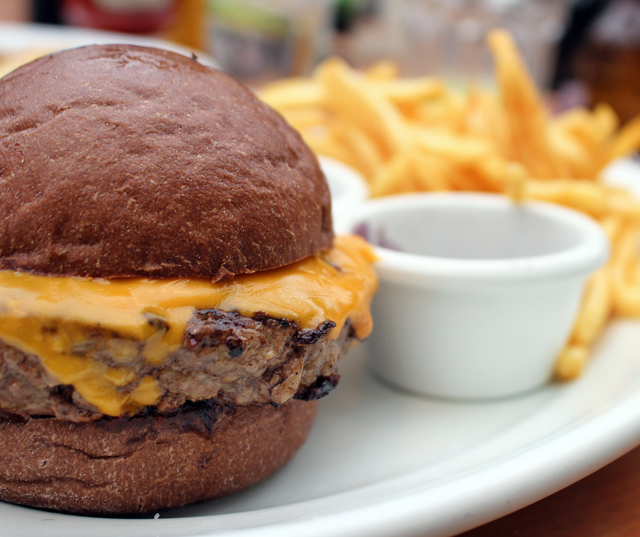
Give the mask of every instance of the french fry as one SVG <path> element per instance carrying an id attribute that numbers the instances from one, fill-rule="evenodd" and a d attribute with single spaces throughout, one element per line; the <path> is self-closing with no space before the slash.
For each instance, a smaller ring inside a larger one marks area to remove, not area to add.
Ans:
<path id="1" fill-rule="evenodd" d="M 294 109 L 309 108 L 307 107 L 317 108 L 321 107 L 323 103 L 323 88 L 315 80 L 299 79 L 297 78 L 273 83 L 260 91 L 259 95 L 262 100 L 274 108 L 281 111 Z"/>
<path id="2" fill-rule="evenodd" d="M 405 124 L 396 108 L 390 103 L 378 92 L 364 83 L 364 78 L 351 70 L 342 60 L 333 59 L 325 62 L 318 70 L 318 76 L 324 88 L 325 104 L 331 111 L 340 116 L 348 119 L 366 131 L 370 132 L 371 136 L 376 139 L 384 152 L 385 158 L 405 149 L 410 142 Z"/>
<path id="3" fill-rule="evenodd" d="M 298 131 L 302 131 L 308 128 L 316 126 L 323 128 L 327 120 L 327 114 L 322 109 L 316 108 L 303 108 L 301 109 L 294 109 L 282 110 L 281 113 L 286 120 Z"/>
<path id="4" fill-rule="evenodd" d="M 436 98 L 444 95 L 446 91 L 445 85 L 441 80 L 428 77 L 376 81 L 371 85 L 392 103 L 402 108 L 409 108 L 419 105 L 423 100 Z"/>
<path id="5" fill-rule="evenodd" d="M 553 146 L 559 162 L 558 167 L 562 173 L 561 177 L 565 177 L 596 180 L 599 170 L 597 164 L 598 160 L 597 155 L 593 153 L 597 150 L 594 143 L 586 143 L 578 138 L 575 133 L 567 132 L 560 128 L 556 125 L 550 125 L 549 132 L 549 139 Z"/>
<path id="6" fill-rule="evenodd" d="M 371 194 L 374 196 L 380 196 L 412 191 L 415 187 L 410 173 L 411 169 L 411 160 L 409 152 L 399 152 L 395 156 L 382 166 L 374 176 L 371 185 Z"/>
<path id="7" fill-rule="evenodd" d="M 432 128 L 436 128 L 449 129 L 457 133 L 464 124 L 464 114 L 465 104 L 464 100 L 461 96 L 451 93 L 445 93 L 444 95 L 425 100 L 416 106 L 409 112 L 405 110 L 406 117 L 414 121 L 421 126 Z"/>
<path id="8" fill-rule="evenodd" d="M 600 104 L 591 112 L 583 108 L 579 108 L 568 111 L 557 118 L 552 126 L 562 135 L 570 137 L 583 149 L 583 156 L 578 156 L 572 160 L 580 166 L 580 158 L 584 164 L 590 167 L 586 170 L 577 170 L 575 177 L 585 178 L 596 180 L 599 173 L 609 160 L 610 140 L 618 125 L 617 117 L 609 105 Z"/>
<path id="9" fill-rule="evenodd" d="M 456 173 L 452 174 L 451 179 L 451 183 L 454 189 L 458 191 L 467 191 L 490 192 L 490 187 L 486 182 L 484 176 L 479 173 L 474 167 L 462 167 L 457 169 Z"/>
<path id="10" fill-rule="evenodd" d="M 416 146 L 430 153 L 439 155 L 456 163 L 466 165 L 473 164 L 478 162 L 495 152 L 495 150 L 490 141 L 479 138 L 466 137 L 462 139 L 448 132 L 438 129 L 414 128 L 412 133 Z"/>
<path id="11" fill-rule="evenodd" d="M 548 115 L 537 90 L 518 53 L 512 38 L 505 30 L 493 30 L 487 38 L 496 62 L 496 73 L 501 99 L 506 110 L 511 130 L 513 157 L 524 164 L 535 178 L 550 178 L 562 176 L 557 168 L 548 137 Z"/>
<path id="12" fill-rule="evenodd" d="M 612 290 L 615 312 L 623 316 L 640 316 L 640 284 L 638 280 L 638 225 L 628 225 L 621 233 L 616 245 L 612 267 Z"/>
<path id="13" fill-rule="evenodd" d="M 599 185 L 586 181 L 554 180 L 554 181 L 532 180 L 527 182 L 526 187 L 526 195 L 530 198 L 562 205 L 584 212 L 596 218 L 599 218 L 608 214 L 608 204 L 602 189 Z"/>
<path id="14" fill-rule="evenodd" d="M 399 70 L 397 65 L 391 61 L 383 60 L 377 62 L 366 70 L 364 74 L 368 80 L 377 81 L 384 81 L 396 79 L 399 75 Z"/>
<path id="15" fill-rule="evenodd" d="M 366 170 L 364 176 L 373 176 L 379 170 L 383 163 L 383 158 L 380 150 L 366 132 L 348 120 L 344 119 L 337 119 L 332 125 L 332 131 L 335 139 L 341 141 L 354 157 L 360 164 L 360 168 Z"/>
<path id="16" fill-rule="evenodd" d="M 55 50 L 43 48 L 36 48 L 32 49 L 27 49 L 0 59 L 0 78 L 4 76 L 24 64 L 51 53 L 56 51 Z"/>
<path id="17" fill-rule="evenodd" d="M 355 169 L 365 176 L 368 170 L 362 167 L 362 163 L 355 158 L 348 148 L 328 134 L 327 132 L 320 132 L 315 129 L 309 129 L 301 132 L 305 141 L 316 153 L 330 157 L 343 162 Z"/>
<path id="18" fill-rule="evenodd" d="M 611 106 L 605 103 L 599 103 L 594 108 L 592 117 L 595 124 L 594 130 L 599 144 L 603 144 L 612 137 L 619 126 L 619 120 Z"/>
<path id="19" fill-rule="evenodd" d="M 628 192 L 614 189 L 607 189 L 607 201 L 609 209 L 612 214 L 616 214 L 626 219 L 631 222 L 640 223 L 640 202 Z"/>
<path id="20" fill-rule="evenodd" d="M 555 364 L 555 375 L 560 380 L 571 380 L 577 378 L 581 373 L 588 356 L 588 350 L 586 347 L 579 345 L 568 345 L 559 355 Z"/>
<path id="21" fill-rule="evenodd" d="M 592 276 L 587 285 L 581 308 L 575 323 L 572 336 L 572 343 L 586 347 L 587 348 L 591 346 L 604 327 L 612 312 L 613 299 L 609 273 L 610 269 L 608 266 L 601 269 Z"/>
<path id="22" fill-rule="evenodd" d="M 590 348 L 604 328 L 613 313 L 614 298 L 613 294 L 611 273 L 614 265 L 614 257 L 612 256 L 607 265 L 592 275 L 586 286 L 580 309 L 574 324 L 569 344 L 558 356 L 555 368 L 556 377 L 560 380 L 571 380 L 579 375 L 588 356 Z M 613 248 L 623 228 L 623 223 L 621 218 L 617 216 L 607 216 L 602 219 L 601 224 L 611 243 Z"/>
<path id="23" fill-rule="evenodd" d="M 463 115 L 464 125 L 462 132 L 468 135 L 482 137 L 488 139 L 493 140 L 500 151 L 501 155 L 508 155 L 511 153 L 510 148 L 510 130 L 507 117 L 505 111 L 500 105 L 494 95 L 472 86 L 467 93 L 466 109 Z"/>
<path id="24" fill-rule="evenodd" d="M 626 156 L 639 148 L 640 144 L 640 116 L 634 119 L 624 126 L 622 130 L 613 143 L 610 158 L 614 159 Z"/>
<path id="25" fill-rule="evenodd" d="M 616 113 L 606 104 L 597 105 L 594 110 L 576 109 L 551 117 L 510 35 L 502 30 L 491 31 L 488 41 L 496 62 L 497 92 L 473 86 L 462 92 L 433 77 L 400 78 L 396 65 L 382 61 L 360 74 L 338 58 L 325 61 L 309 79 L 293 79 L 268 86 L 262 95 L 299 129 L 314 151 L 332 156 L 354 167 L 368 179 L 374 197 L 412 191 L 470 190 L 504 193 L 515 202 L 536 199 L 567 206 L 598 219 L 609 236 L 613 253 L 608 265 L 590 278 L 568 345 L 560 354 L 556 366 L 556 377 L 567 380 L 578 376 L 596 339 L 612 315 L 640 315 L 640 264 L 637 235 L 640 228 L 640 201 L 626 191 L 601 184 L 599 174 L 612 159 L 624 156 L 640 148 L 640 117 L 620 129 Z"/>
<path id="26" fill-rule="evenodd" d="M 506 174 L 506 181 L 505 192 L 515 203 L 520 203 L 524 200 L 525 196 L 526 181 L 527 179 L 526 171 L 522 165 L 512 162 L 507 165 L 505 172 Z"/>
<path id="27" fill-rule="evenodd" d="M 609 239 L 612 244 L 616 242 L 621 232 L 623 227 L 623 223 L 622 219 L 618 216 L 614 215 L 609 216 L 605 217 L 600 222 L 602 226 L 603 230 Z"/>
<path id="28" fill-rule="evenodd" d="M 456 172 L 448 160 L 422 152 L 415 151 L 410 154 L 410 161 L 414 175 L 421 190 L 430 191 L 447 191 L 453 188 L 450 177 Z"/>

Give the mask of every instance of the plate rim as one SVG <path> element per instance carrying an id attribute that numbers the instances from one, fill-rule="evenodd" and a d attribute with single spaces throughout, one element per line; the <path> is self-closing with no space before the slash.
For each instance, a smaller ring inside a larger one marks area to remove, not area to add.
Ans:
<path id="1" fill-rule="evenodd" d="M 433 476 L 428 474 L 429 465 L 391 479 L 310 500 L 248 511 L 181 518 L 147 519 L 108 519 L 92 517 L 87 520 L 106 523 L 105 536 L 119 528 L 123 535 L 193 537 L 298 537 L 302 532 L 309 537 L 358 537 L 395 536 L 446 537 L 471 529 L 517 510 L 560 490 L 610 463 L 640 444 L 640 372 L 622 390 L 607 398 L 603 403 L 567 422 L 543 438 L 535 437 L 516 450 L 498 454 L 497 460 L 483 459 L 477 464 L 465 466 L 456 472 Z M 87 518 L 11 506 L 46 520 L 58 519 L 60 527 L 72 517 L 75 531 Z M 556 402 L 571 386 L 549 386 L 542 390 L 556 390 L 559 395 L 551 400 Z M 509 428 L 486 442 L 499 441 L 501 436 L 514 434 L 513 429 Z M 456 456 L 442 462 L 455 465 Z M 579 392 L 589 387 L 575 386 Z M 389 499 L 390 488 L 396 495 Z M 639 321 L 625 321 L 637 326 Z M 429 482 L 436 485 L 423 488 Z M 523 493 L 523 485 L 530 490 Z"/>

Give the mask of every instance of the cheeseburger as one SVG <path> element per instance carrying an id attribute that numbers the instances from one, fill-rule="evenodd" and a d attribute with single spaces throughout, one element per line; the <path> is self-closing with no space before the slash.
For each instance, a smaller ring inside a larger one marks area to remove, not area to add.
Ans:
<path id="1" fill-rule="evenodd" d="M 47 56 L 15 70 L 0 81 L 0 500 L 26 505 L 84 514 L 118 514 L 148 512 L 226 495 L 256 483 L 276 471 L 299 449 L 310 431 L 318 400 L 338 383 L 336 364 L 345 350 L 370 333 L 369 303 L 376 284 L 369 247 L 356 237 L 333 237 L 329 189 L 314 155 L 286 122 L 238 82 L 196 60 L 162 50 L 120 45 L 84 47 Z"/>

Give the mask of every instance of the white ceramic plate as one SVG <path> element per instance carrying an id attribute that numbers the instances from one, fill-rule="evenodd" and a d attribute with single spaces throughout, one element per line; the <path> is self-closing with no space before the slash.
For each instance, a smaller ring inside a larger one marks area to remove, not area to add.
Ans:
<path id="1" fill-rule="evenodd" d="M 369 197 L 369 188 L 364 178 L 357 172 L 350 167 L 337 160 L 322 155 L 318 157 L 320 165 L 327 179 L 331 193 L 332 201 L 332 212 L 334 220 L 334 229 L 336 226 L 336 220 L 341 218 L 342 214 L 350 212 L 355 205 L 360 203 Z"/>
<path id="2" fill-rule="evenodd" d="M 390 389 L 371 377 L 364 367 L 364 350 L 352 352 L 343 362 L 341 385 L 322 403 L 319 418 L 306 445 L 282 471 L 258 486 L 225 499 L 160 513 L 160 519 L 101 519 L 56 514 L 0 503 L 1 535 L 28 537 L 112 537 L 243 536 L 284 537 L 452 535 L 512 511 L 574 482 L 611 461 L 640 442 L 640 323 L 617 323 L 609 328 L 583 378 L 568 385 L 553 385 L 518 398 L 482 403 L 458 403 L 415 397 Z"/>
<path id="3" fill-rule="evenodd" d="M 32 49 L 39 50 L 45 52 L 76 47 L 92 44 L 106 44 L 121 43 L 164 48 L 186 55 L 191 55 L 191 49 L 163 40 L 112 32 L 52 25 L 47 25 L 0 22 L 0 56 L 7 54 L 18 53 Z M 198 52 L 199 61 L 208 65 L 217 66 L 210 56 Z"/>
<path id="4" fill-rule="evenodd" d="M 159 519 L 104 519 L 63 515 L 0 503 L 0 532 L 3 536 L 46 537 L 148 537 L 211 536 L 312 537 L 441 536 L 452 535 L 504 515 L 558 490 L 595 471 L 640 443 L 640 322 L 616 322 L 607 329 L 583 377 L 568 385 L 552 385 L 521 397 L 493 402 L 463 403 L 421 398 L 396 391 L 375 380 L 366 370 L 364 345 L 351 353 L 342 363 L 343 380 L 333 394 L 322 402 L 318 421 L 306 445 L 282 471 L 258 486 L 227 498 L 161 513 Z M 7 32 L 8 25 L 0 25 L 0 51 L 7 51 L 7 37 L 14 45 L 21 34 L 30 47 L 39 46 L 30 27 L 25 34 Z M 626 169 L 624 180 L 640 182 L 638 165 Z"/>

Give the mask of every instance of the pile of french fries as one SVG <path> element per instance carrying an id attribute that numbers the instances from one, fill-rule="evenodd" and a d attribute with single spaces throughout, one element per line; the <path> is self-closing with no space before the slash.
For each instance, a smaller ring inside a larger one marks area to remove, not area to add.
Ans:
<path id="1" fill-rule="evenodd" d="M 472 86 L 463 91 L 450 87 L 443 81 L 433 77 L 399 78 L 395 65 L 384 61 L 360 74 L 335 57 L 322 63 L 310 78 L 284 79 L 262 89 L 260 97 L 283 114 L 317 153 L 333 157 L 360 171 L 369 182 L 372 195 L 378 196 L 417 191 L 473 191 L 505 193 L 517 201 L 535 199 L 561 204 L 586 213 L 599 221 L 610 239 L 612 255 L 608 264 L 591 278 L 569 342 L 556 361 L 556 377 L 566 380 L 578 377 L 599 334 L 613 315 L 640 316 L 640 282 L 638 236 L 640 229 L 640 201 L 624 190 L 601 183 L 599 174 L 608 163 L 640 149 L 640 116 L 620 130 L 617 116 L 607 104 L 597 105 L 594 110 L 574 109 L 555 117 L 550 115 L 509 33 L 496 29 L 487 38 L 496 63 L 496 91 Z"/>

